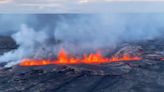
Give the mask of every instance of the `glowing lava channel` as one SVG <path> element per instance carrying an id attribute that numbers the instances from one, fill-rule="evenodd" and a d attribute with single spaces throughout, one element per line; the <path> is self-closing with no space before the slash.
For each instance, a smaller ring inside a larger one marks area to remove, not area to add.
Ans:
<path id="1" fill-rule="evenodd" d="M 136 56 L 134 57 L 126 55 L 121 57 L 114 57 L 114 56 L 110 58 L 106 58 L 101 55 L 102 54 L 98 52 L 96 53 L 92 53 L 88 55 L 85 55 L 84 53 L 83 57 L 79 58 L 81 57 L 68 57 L 63 48 L 59 53 L 58 52 L 57 59 L 55 60 L 48 60 L 40 59 L 42 60 L 30 59 L 26 59 L 22 60 L 20 64 L 18 65 L 23 66 L 40 66 L 45 65 L 56 64 L 60 64 L 58 65 L 63 64 L 93 64 L 108 63 L 112 62 L 125 61 L 134 61 L 141 60 L 141 58 Z"/>

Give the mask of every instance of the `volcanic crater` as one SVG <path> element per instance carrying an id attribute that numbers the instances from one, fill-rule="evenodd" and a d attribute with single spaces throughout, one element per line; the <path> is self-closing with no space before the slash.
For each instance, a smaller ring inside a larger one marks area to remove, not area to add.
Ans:
<path id="1" fill-rule="evenodd" d="M 1 63 L 0 68 L 0 92 L 110 92 L 163 92 L 164 90 L 164 70 L 163 72 L 164 66 L 164 46 L 163 42 L 164 40 L 160 39 L 156 39 L 152 40 L 148 40 L 130 43 L 123 43 L 118 47 L 113 55 L 120 57 L 126 55 L 130 55 L 135 56 L 141 58 L 136 60 L 134 59 L 126 61 L 127 60 L 120 60 L 117 62 L 108 62 L 95 64 L 85 63 L 76 64 L 72 63 L 70 64 L 66 63 L 62 64 L 53 64 L 37 65 L 33 65 L 25 66 L 20 64 L 10 67 L 4 67 L 6 63 Z M 14 41 L 9 37 L 0 37 L 0 53 L 4 53 L 11 50 L 16 49 L 17 47 Z"/>

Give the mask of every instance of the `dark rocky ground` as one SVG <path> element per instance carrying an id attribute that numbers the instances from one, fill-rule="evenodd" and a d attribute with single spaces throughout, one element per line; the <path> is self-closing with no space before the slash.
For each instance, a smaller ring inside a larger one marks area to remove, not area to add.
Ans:
<path id="1" fill-rule="evenodd" d="M 132 54 L 142 56 L 143 60 L 138 61 L 120 62 L 106 64 L 96 65 L 65 65 L 61 66 L 53 65 L 33 67 L 27 67 L 15 66 L 8 68 L 4 68 L 0 69 L 0 92 L 164 92 L 164 61 L 159 60 L 164 56 L 164 41 L 156 39 L 157 40 L 152 40 L 140 42 L 125 44 L 119 47 L 119 49 L 115 55 L 128 54 Z M 17 48 L 13 41 L 9 38 L 11 40 L 6 40 L 7 38 L 0 41 L 0 52 L 8 51 Z"/>
<path id="2" fill-rule="evenodd" d="M 11 37 L 0 37 L 0 55 L 1 55 L 5 52 L 9 51 L 16 48 L 18 46 L 16 44 Z"/>

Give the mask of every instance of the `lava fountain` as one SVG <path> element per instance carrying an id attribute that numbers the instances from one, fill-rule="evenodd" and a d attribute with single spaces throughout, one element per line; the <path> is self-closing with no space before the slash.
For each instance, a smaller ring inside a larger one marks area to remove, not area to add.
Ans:
<path id="1" fill-rule="evenodd" d="M 121 57 L 113 56 L 109 58 L 104 57 L 100 52 L 92 53 L 91 53 L 88 55 L 84 54 L 82 57 L 78 57 L 77 55 L 77 57 L 69 56 L 65 53 L 64 49 L 61 49 L 58 54 L 57 57 L 57 59 L 56 60 L 42 59 L 23 59 L 19 65 L 22 66 L 37 66 L 46 65 L 55 64 L 59 65 L 62 64 L 60 65 L 65 64 L 95 64 L 108 63 L 112 62 L 127 61 L 136 61 L 141 60 L 141 58 L 137 56 L 131 56 L 125 55 Z"/>

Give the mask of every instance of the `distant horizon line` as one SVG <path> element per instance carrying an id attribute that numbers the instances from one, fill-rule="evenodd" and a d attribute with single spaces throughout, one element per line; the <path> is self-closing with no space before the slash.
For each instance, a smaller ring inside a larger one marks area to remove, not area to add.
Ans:
<path id="1" fill-rule="evenodd" d="M 73 4 L 69 5 L 69 4 L 64 6 L 49 4 L 51 5 L 47 4 L 43 5 L 44 4 L 37 4 L 37 6 L 30 4 L 32 5 L 24 4 L 0 4 L 0 13 L 162 13 L 160 12 L 164 13 L 164 2 L 160 1 L 155 2 L 153 1 L 149 2 L 143 1 L 144 2 L 139 1 L 135 2 L 133 1 L 129 2 L 125 2 L 121 1 L 123 2 L 118 2 L 104 3 L 86 4 Z"/>

